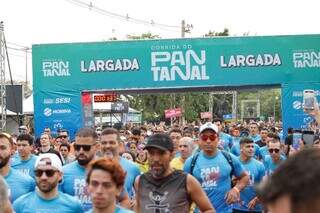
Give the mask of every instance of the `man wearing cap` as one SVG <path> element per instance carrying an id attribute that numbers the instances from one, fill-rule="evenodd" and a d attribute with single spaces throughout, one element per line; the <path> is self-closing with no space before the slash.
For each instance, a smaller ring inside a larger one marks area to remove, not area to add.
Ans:
<path id="1" fill-rule="evenodd" d="M 179 170 L 173 170 L 170 166 L 170 162 L 174 156 L 174 146 L 171 138 L 165 134 L 159 133 L 149 137 L 145 149 L 147 149 L 149 155 L 148 157 L 150 168 L 148 172 L 138 177 L 135 182 L 135 188 L 137 192 L 136 197 L 136 212 L 150 213 L 159 212 L 177 212 L 185 213 L 189 212 L 192 201 L 193 203 L 194 201 L 201 211 L 207 213 L 215 212 L 208 198 L 198 182 L 195 178 Z"/>
<path id="2" fill-rule="evenodd" d="M 33 178 L 35 178 L 34 173 L 34 168 L 35 162 L 37 157 L 36 156 L 32 154 L 34 138 L 29 134 L 20 134 L 17 138 L 17 147 L 19 155 L 19 157 L 12 161 L 11 166 L 13 168 L 18 170 L 23 173 L 27 175 L 29 175 Z"/>
<path id="3" fill-rule="evenodd" d="M 0 133 L 0 175 L 4 177 L 5 180 L 8 185 L 8 192 L 11 203 L 12 202 L 22 195 L 34 190 L 35 185 L 34 181 L 29 175 L 25 175 L 20 172 L 17 170 L 10 167 L 10 158 L 12 151 L 12 146 L 13 142 L 11 137 L 9 134 L 5 133 Z"/>
<path id="4" fill-rule="evenodd" d="M 200 127 L 199 142 L 201 150 L 195 160 L 193 157 L 188 158 L 184 166 L 184 171 L 185 171 L 193 175 L 200 183 L 217 212 L 227 213 L 232 212 L 232 208 L 231 204 L 239 201 L 240 195 L 240 191 L 249 183 L 249 176 L 245 171 L 238 158 L 232 154 L 225 152 L 224 153 L 218 149 L 219 138 L 218 133 L 219 131 L 216 125 L 209 122 Z M 231 179 L 232 175 L 238 179 L 237 183 L 232 189 L 231 184 Z M 195 212 L 198 212 L 197 208 Z"/>
<path id="5" fill-rule="evenodd" d="M 35 191 L 29 193 L 24 195 L 19 198 L 14 202 L 13 207 L 16 213 L 20 213 L 39 212 L 43 213 L 62 212 L 70 212 L 79 213 L 83 212 L 80 202 L 71 196 L 58 191 L 58 184 L 62 179 L 62 165 L 60 159 L 56 155 L 51 153 L 47 153 L 39 156 L 35 164 L 35 169 L 36 183 L 37 187 Z"/>

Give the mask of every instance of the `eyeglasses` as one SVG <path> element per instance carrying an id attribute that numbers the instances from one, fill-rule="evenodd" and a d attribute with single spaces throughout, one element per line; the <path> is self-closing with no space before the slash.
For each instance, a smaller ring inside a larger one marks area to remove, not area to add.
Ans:
<path id="1" fill-rule="evenodd" d="M 69 136 L 64 135 L 62 135 L 58 137 L 62 138 L 67 138 Z"/>
<path id="2" fill-rule="evenodd" d="M 217 135 L 216 134 L 212 134 L 210 135 L 202 135 L 200 136 L 201 140 L 206 141 L 209 139 L 212 141 L 214 141 L 217 137 Z"/>
<path id="3" fill-rule="evenodd" d="M 40 170 L 38 169 L 34 171 L 36 177 L 40 177 L 44 174 L 42 173 L 45 173 L 47 177 L 52 177 L 55 173 L 56 172 L 58 171 L 54 170 Z"/>
<path id="4" fill-rule="evenodd" d="M 81 149 L 81 148 L 85 151 L 90 151 L 91 147 L 91 145 L 84 145 L 74 144 L 74 148 L 76 151 L 80 151 Z"/>
<path id="5" fill-rule="evenodd" d="M 275 152 L 273 153 L 279 153 L 280 149 L 269 149 L 269 152 L 271 153 Z"/>

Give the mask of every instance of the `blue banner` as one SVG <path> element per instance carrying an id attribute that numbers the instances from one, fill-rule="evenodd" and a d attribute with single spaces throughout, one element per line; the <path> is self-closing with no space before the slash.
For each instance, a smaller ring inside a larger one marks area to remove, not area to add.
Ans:
<path id="1" fill-rule="evenodd" d="M 284 122 L 283 124 L 283 128 L 285 135 L 288 128 L 291 127 L 295 129 L 308 129 L 311 122 L 315 120 L 313 117 L 304 112 L 303 107 L 303 90 L 308 90 L 306 89 L 314 90 L 318 102 L 319 104 L 320 98 L 320 83 L 311 83 L 305 84 L 301 83 L 299 84 L 284 84 L 282 87 L 282 117 Z"/>

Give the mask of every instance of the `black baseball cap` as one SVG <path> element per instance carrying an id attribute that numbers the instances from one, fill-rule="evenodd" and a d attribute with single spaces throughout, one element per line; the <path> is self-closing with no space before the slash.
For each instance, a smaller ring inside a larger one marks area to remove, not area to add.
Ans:
<path id="1" fill-rule="evenodd" d="M 172 152 L 174 150 L 174 146 L 172 140 L 167 134 L 162 133 L 158 133 L 153 135 L 148 138 L 147 143 L 144 149 L 152 148 L 156 148 L 160 149 L 164 151 L 168 151 Z"/>

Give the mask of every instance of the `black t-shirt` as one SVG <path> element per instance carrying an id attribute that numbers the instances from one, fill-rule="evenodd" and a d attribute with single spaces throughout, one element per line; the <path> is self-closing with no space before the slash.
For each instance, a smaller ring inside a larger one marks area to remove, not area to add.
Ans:
<path id="1" fill-rule="evenodd" d="M 259 140 L 255 143 L 258 145 L 260 146 L 258 147 L 262 147 L 266 146 L 266 143 L 262 142 L 262 140 Z"/>
<path id="2" fill-rule="evenodd" d="M 288 135 L 285 139 L 285 145 L 292 145 L 293 141 L 293 134 Z"/>

